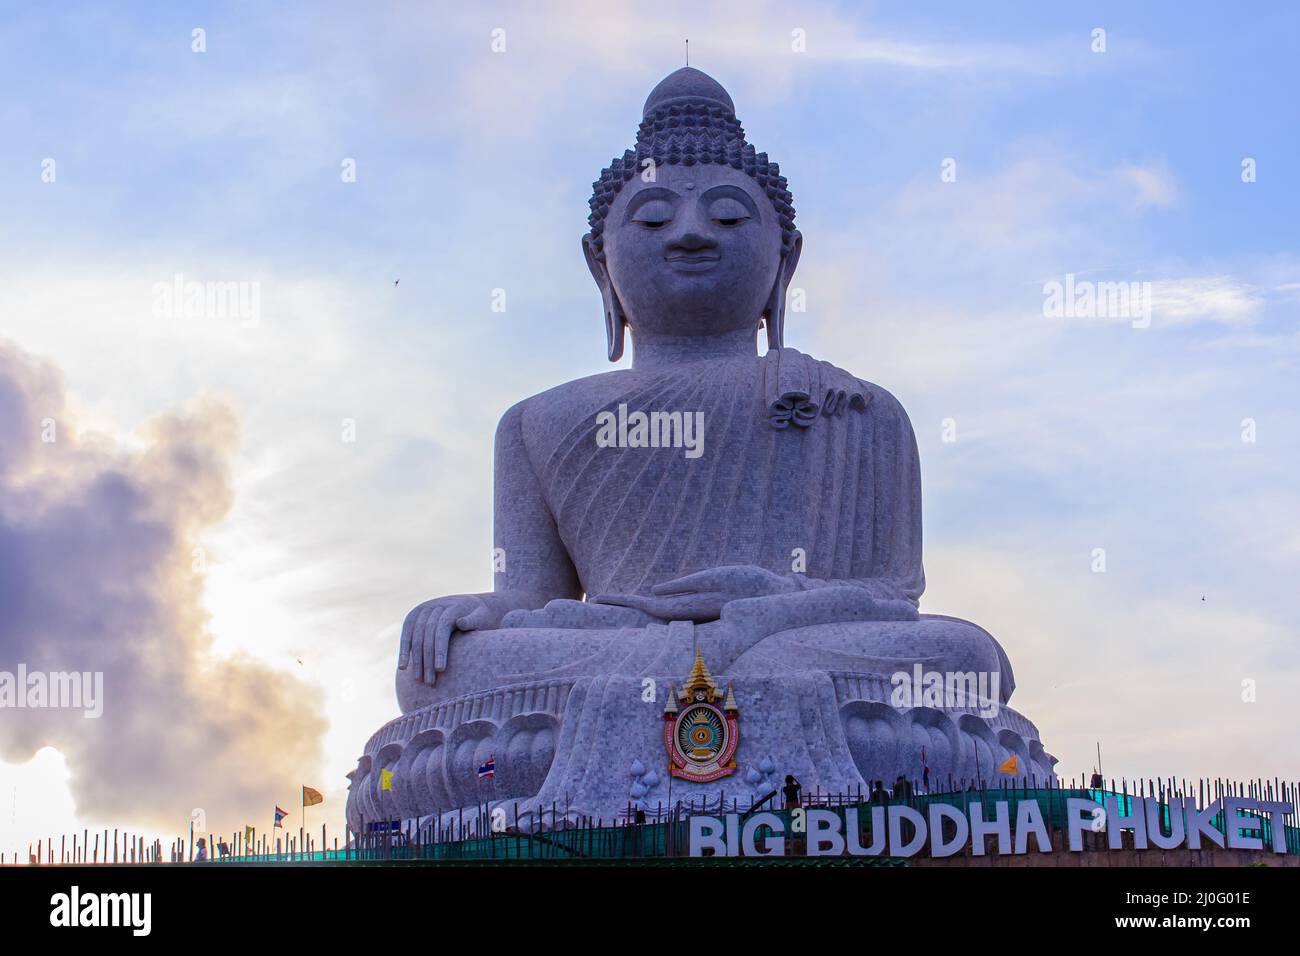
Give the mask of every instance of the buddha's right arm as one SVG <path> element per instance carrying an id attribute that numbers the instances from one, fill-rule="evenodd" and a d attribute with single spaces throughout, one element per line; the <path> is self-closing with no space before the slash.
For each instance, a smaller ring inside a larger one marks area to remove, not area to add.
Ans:
<path id="1" fill-rule="evenodd" d="M 491 594 L 482 596 L 487 605 L 502 616 L 512 610 L 541 608 L 551 600 L 581 598 L 582 590 L 575 567 L 561 538 L 524 439 L 526 401 L 512 407 L 503 415 L 496 432 L 494 471 L 494 588 Z"/>
<path id="2" fill-rule="evenodd" d="M 577 573 L 561 539 L 528 454 L 523 437 L 523 402 L 505 412 L 496 432 L 494 472 L 494 589 L 489 592 L 453 595 L 424 602 L 411 611 L 403 625 L 398 668 L 405 669 L 414 662 L 419 679 L 431 685 L 448 664 L 450 643 L 455 633 L 496 628 L 511 611 L 537 609 L 556 599 L 580 599 L 582 592 Z"/>

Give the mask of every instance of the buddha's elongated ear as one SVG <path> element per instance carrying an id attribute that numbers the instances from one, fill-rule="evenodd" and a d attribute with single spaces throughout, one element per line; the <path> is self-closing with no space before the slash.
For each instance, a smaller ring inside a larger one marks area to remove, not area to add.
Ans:
<path id="1" fill-rule="evenodd" d="M 799 261 L 802 245 L 802 236 L 798 231 L 794 231 L 789 252 L 782 256 L 773 288 L 763 315 L 766 326 L 769 350 L 783 348 L 784 319 L 786 298 L 787 291 Z"/>
<path id="2" fill-rule="evenodd" d="M 617 362 L 622 356 L 624 351 L 626 316 L 614 290 L 607 268 L 595 249 L 592 234 L 583 235 L 582 243 L 583 253 L 590 271 L 600 291 L 604 310 L 608 357 L 610 362 Z"/>

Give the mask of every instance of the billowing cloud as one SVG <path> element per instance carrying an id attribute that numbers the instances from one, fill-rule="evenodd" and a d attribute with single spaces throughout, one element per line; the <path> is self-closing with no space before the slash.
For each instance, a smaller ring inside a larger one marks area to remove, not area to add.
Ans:
<path id="1" fill-rule="evenodd" d="M 193 808 L 204 808 L 209 827 L 229 828 L 264 818 L 271 804 L 318 771 L 326 722 L 313 687 L 249 658 L 214 657 L 202 602 L 205 562 L 199 536 L 227 513 L 232 500 L 227 467 L 237 445 L 238 424 L 228 406 L 209 398 L 149 421 L 128 448 L 99 433 L 78 433 L 58 369 L 0 341 L 0 673 L 102 673 L 102 716 L 86 717 L 86 708 L 0 708 L 0 759 L 23 762 L 44 746 L 53 746 L 66 756 L 79 816 L 90 821 L 156 826 L 164 832 L 183 832 Z"/>

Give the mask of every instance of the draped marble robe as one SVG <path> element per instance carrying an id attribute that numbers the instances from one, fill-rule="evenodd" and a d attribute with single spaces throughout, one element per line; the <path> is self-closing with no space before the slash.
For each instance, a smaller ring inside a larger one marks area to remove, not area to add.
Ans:
<path id="1" fill-rule="evenodd" d="M 655 673 L 655 652 L 637 646 L 663 634 L 665 621 L 631 608 L 579 602 L 584 595 L 648 595 L 654 585 L 698 571 L 731 565 L 754 565 L 785 577 L 809 598 L 792 612 L 760 603 L 790 605 L 789 595 L 761 598 L 729 646 L 709 651 L 720 673 L 750 646 L 785 628 L 786 653 L 767 646 L 773 667 L 782 668 L 782 653 L 808 667 L 888 673 L 918 661 L 940 669 L 990 669 L 1002 672 L 1004 700 L 1014 685 L 1006 655 L 988 633 L 964 621 L 916 613 L 923 588 L 919 463 L 914 433 L 904 409 L 888 391 L 787 347 L 758 356 L 689 362 L 669 369 L 612 371 L 567 383 L 512 406 L 497 426 L 495 475 L 495 545 L 505 562 L 494 583 L 497 595 L 534 595 L 533 608 L 507 614 L 499 629 L 454 634 L 447 669 L 438 675 L 434 694 L 399 671 L 398 692 L 403 711 L 504 682 L 591 673 Z M 602 413 L 629 416 L 636 412 L 703 413 L 703 447 L 695 458 L 683 447 L 601 447 Z M 732 608 L 755 603 L 745 601 L 727 607 L 722 621 L 698 625 L 693 641 L 717 635 Z M 881 652 L 897 645 L 906 654 Z"/>
<path id="2" fill-rule="evenodd" d="M 758 357 L 696 362 L 666 370 L 611 372 L 560 386 L 512 409 L 502 422 L 498 448 L 520 440 L 532 471 L 556 539 L 569 556 L 585 594 L 646 594 L 653 585 L 696 571 L 728 565 L 755 565 L 791 576 L 798 548 L 806 556 L 805 579 L 851 582 L 879 597 L 917 601 L 923 590 L 919 464 L 914 434 L 901 405 L 886 391 L 790 348 Z M 619 413 L 621 404 L 627 411 L 703 413 L 703 450 L 697 459 L 688 457 L 684 448 L 600 448 L 597 439 L 599 412 Z M 525 492 L 511 480 L 498 498 L 499 540 L 508 560 L 514 550 L 509 515 Z M 522 581 L 507 564 L 506 587 L 527 586 L 530 568 L 521 569 Z"/>

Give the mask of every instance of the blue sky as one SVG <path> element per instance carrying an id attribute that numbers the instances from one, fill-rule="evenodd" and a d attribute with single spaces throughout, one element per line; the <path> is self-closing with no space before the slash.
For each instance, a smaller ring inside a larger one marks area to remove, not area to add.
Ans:
<path id="1" fill-rule="evenodd" d="M 1034 719 L 1067 774 L 1088 770 L 1099 738 L 1113 773 L 1296 774 L 1297 621 L 1300 307 L 1296 9 L 1281 3 L 1240 11 L 1208 4 L 989 5 L 754 3 L 739 4 L 440 4 L 261 4 L 0 6 L 0 339 L 58 369 L 83 444 L 106 443 L 126 469 L 149 445 L 141 427 L 206 397 L 230 410 L 240 433 L 228 456 L 229 511 L 184 526 L 213 556 L 195 603 L 195 671 L 210 659 L 249 659 L 320 703 L 329 727 L 263 790 L 177 794 L 178 805 L 244 805 L 308 782 L 326 792 L 325 818 L 340 822 L 346 773 L 369 733 L 397 710 L 390 684 L 401 617 L 420 599 L 489 586 L 491 433 L 499 413 L 521 397 L 605 367 L 599 303 L 579 253 L 591 180 L 632 141 L 645 93 L 691 49 L 691 62 L 728 86 L 750 139 L 788 175 L 806 247 L 797 277 L 809 309 L 789 317 L 788 341 L 893 391 L 911 413 L 921 447 L 929 588 L 922 609 L 969 617 L 999 636 L 1017 669 L 1016 707 Z M 263 316 L 255 329 L 221 319 L 159 319 L 150 313 L 151 287 L 179 273 L 198 280 L 260 282 Z M 1153 324 L 1043 317 L 1043 284 L 1065 277 L 1154 283 Z M 13 747 L 0 778 L 21 788 L 31 828 L 102 815 L 77 765 L 31 764 Z M 113 810 L 160 828 L 180 812 L 144 799 Z M 78 798 L 41 811 L 34 795 L 52 786 Z M 357 421 L 358 442 L 339 443 L 341 419 Z M 1258 681 L 1258 701 L 1242 703 L 1241 680 Z M 193 28 L 206 29 L 207 53 L 191 52 Z M 507 290 L 507 311 L 490 311 L 492 289 Z M 57 160 L 57 182 L 41 182 L 43 159 Z M 492 29 L 506 30 L 506 52 L 490 51 Z M 357 182 L 340 181 L 344 159 L 356 159 Z M 944 159 L 956 159 L 957 182 L 940 181 Z M 1242 182 L 1242 159 L 1256 160 L 1257 182 Z M 1107 550 L 1107 573 L 1090 570 L 1097 547 Z M 1257 422 L 1257 442 L 1240 440 L 1245 418 Z M 1095 27 L 1106 29 L 1106 52 L 1091 51 Z M 943 420 L 956 421 L 957 442 L 941 441 Z"/>

